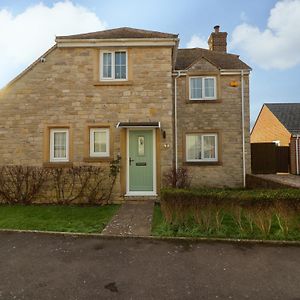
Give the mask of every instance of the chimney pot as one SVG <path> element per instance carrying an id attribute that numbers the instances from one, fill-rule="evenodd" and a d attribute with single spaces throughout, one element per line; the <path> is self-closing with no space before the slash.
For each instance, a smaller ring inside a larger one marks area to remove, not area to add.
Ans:
<path id="1" fill-rule="evenodd" d="M 220 27 L 221 26 L 218 25 L 214 26 L 215 33 L 219 33 Z"/>

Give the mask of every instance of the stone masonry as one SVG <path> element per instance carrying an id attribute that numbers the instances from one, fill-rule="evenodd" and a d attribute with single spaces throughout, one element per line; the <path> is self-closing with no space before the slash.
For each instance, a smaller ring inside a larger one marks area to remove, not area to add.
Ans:
<path id="1" fill-rule="evenodd" d="M 243 183 L 242 144 L 241 82 L 241 75 L 221 75 L 218 69 L 204 59 L 203 59 L 188 70 L 187 76 L 183 76 L 178 79 L 178 151 L 179 165 L 187 168 L 192 179 L 192 186 L 223 187 L 241 187 Z M 218 163 L 186 163 L 184 150 L 185 138 L 185 133 L 190 133 L 192 132 L 217 132 L 219 135 L 220 158 Z M 217 89 L 219 94 L 216 101 L 188 101 L 187 83 L 189 75 L 200 75 L 204 73 L 217 75 Z M 249 79 L 246 75 L 244 78 L 245 86 L 245 118 L 246 162 L 246 172 L 251 173 L 250 169 L 249 114 Z M 233 81 L 237 82 L 237 87 L 231 87 L 230 84 Z"/>
<path id="2" fill-rule="evenodd" d="M 114 128 L 119 121 L 160 121 L 166 134 L 164 143 L 173 144 L 172 129 L 172 47 L 133 47 L 127 50 L 132 76 L 130 85 L 95 85 L 95 72 L 99 69 L 96 58 L 100 49 L 86 48 L 56 48 L 46 56 L 46 63 L 39 62 L 30 70 L 3 91 L 0 97 L 0 164 L 42 165 L 44 161 L 44 132 L 47 125 L 68 125 L 73 133 L 69 143 L 73 145 L 73 165 L 83 164 L 84 154 L 84 140 L 87 126 L 94 123 L 103 123 L 110 124 L 112 133 L 114 137 L 113 148 L 114 158 L 120 153 L 120 130 Z M 161 173 L 172 166 L 173 147 L 166 149 L 161 145 Z M 115 187 L 118 191 L 120 187 L 118 183 Z"/>

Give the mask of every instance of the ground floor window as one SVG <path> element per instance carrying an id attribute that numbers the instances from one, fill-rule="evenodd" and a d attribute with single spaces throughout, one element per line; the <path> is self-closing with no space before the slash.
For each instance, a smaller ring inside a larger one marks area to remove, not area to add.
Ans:
<path id="1" fill-rule="evenodd" d="M 50 161 L 53 162 L 68 162 L 69 160 L 69 129 L 65 128 L 54 128 L 50 129 Z"/>
<path id="2" fill-rule="evenodd" d="M 218 150 L 217 152 L 218 144 L 218 135 L 215 133 L 210 133 L 206 134 L 200 133 L 193 133 L 189 134 L 186 134 L 186 162 L 213 162 L 218 161 Z"/>
<path id="3" fill-rule="evenodd" d="M 90 128 L 90 156 L 93 157 L 107 157 L 110 155 L 109 142 L 110 137 L 109 136 L 109 128 Z"/>

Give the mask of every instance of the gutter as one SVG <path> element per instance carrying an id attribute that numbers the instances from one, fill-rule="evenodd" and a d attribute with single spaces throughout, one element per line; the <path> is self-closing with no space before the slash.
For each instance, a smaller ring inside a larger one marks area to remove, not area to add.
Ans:
<path id="1" fill-rule="evenodd" d="M 175 145 L 175 169 L 177 173 L 178 167 L 178 128 L 177 111 L 177 80 L 182 74 L 180 70 L 179 70 L 175 72 L 177 72 L 177 76 L 175 77 L 174 92 L 174 127 Z"/>
<path id="2" fill-rule="evenodd" d="M 299 154 L 299 141 L 300 135 L 296 135 L 296 146 L 295 144 L 296 148 L 296 174 L 299 175 L 299 159 L 300 161 Z"/>
<path id="3" fill-rule="evenodd" d="M 243 186 L 245 189 L 246 185 L 246 170 L 245 151 L 245 116 L 244 91 L 244 70 L 242 70 L 240 71 L 241 79 L 241 104 L 242 116 L 241 114 L 242 120 L 242 147 L 243 173 Z"/>

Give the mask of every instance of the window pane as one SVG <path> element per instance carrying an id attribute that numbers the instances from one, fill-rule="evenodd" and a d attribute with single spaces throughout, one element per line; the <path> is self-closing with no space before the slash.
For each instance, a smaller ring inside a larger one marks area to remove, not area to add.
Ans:
<path id="1" fill-rule="evenodd" d="M 111 53 L 103 53 L 103 77 L 106 78 L 111 78 L 112 76 L 112 57 Z"/>
<path id="2" fill-rule="evenodd" d="M 94 152 L 106 152 L 107 150 L 106 140 L 107 138 L 107 133 L 105 132 L 94 132 Z"/>
<path id="3" fill-rule="evenodd" d="M 215 96 L 214 87 L 214 79 L 212 78 L 206 78 L 204 79 L 205 89 L 205 97 L 208 97 L 213 98 Z"/>
<path id="4" fill-rule="evenodd" d="M 54 132 L 54 158 L 66 158 L 66 132 Z"/>
<path id="5" fill-rule="evenodd" d="M 202 78 L 191 78 L 190 81 L 191 87 L 190 85 L 191 93 L 191 99 L 198 99 L 202 98 Z"/>
<path id="6" fill-rule="evenodd" d="M 203 136 L 203 149 L 204 157 L 205 159 L 209 159 L 216 158 L 216 140 L 215 136 Z"/>
<path id="7" fill-rule="evenodd" d="M 194 160 L 201 159 L 201 135 L 187 135 L 186 137 L 187 155 L 188 160 Z"/>
<path id="8" fill-rule="evenodd" d="M 126 79 L 126 52 L 115 52 L 115 78 L 118 79 Z"/>

